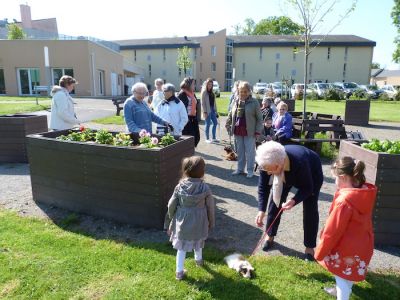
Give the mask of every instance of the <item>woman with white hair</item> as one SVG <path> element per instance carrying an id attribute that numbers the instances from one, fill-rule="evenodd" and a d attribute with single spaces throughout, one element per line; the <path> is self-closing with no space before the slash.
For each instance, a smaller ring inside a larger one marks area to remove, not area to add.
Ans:
<path id="1" fill-rule="evenodd" d="M 278 111 L 274 113 L 272 118 L 273 128 L 275 132 L 274 140 L 275 140 L 283 144 L 288 142 L 289 140 L 292 136 L 292 117 L 290 113 L 288 111 L 288 106 L 285 102 L 281 101 L 277 106 Z"/>
<path id="2" fill-rule="evenodd" d="M 323 181 L 322 165 L 318 154 L 301 145 L 289 145 L 283 146 L 275 141 L 270 141 L 259 146 L 256 152 L 256 161 L 259 165 L 260 173 L 258 188 L 259 211 L 256 217 L 256 224 L 260 227 L 264 225 L 263 221 L 268 202 L 269 201 L 266 228 L 269 228 L 275 218 L 277 218 L 271 229 L 267 232 L 268 238 L 263 248 L 264 252 L 268 250 L 273 246 L 274 237 L 276 236 L 281 216 L 277 216 L 281 208 L 284 210 L 289 210 L 295 205 L 303 202 L 303 222 L 305 253 L 305 260 L 313 261 L 314 251 L 317 236 L 319 220 L 318 205 L 318 197 Z M 287 200 L 288 194 L 293 186 L 298 190 L 292 199 Z"/>
<path id="3" fill-rule="evenodd" d="M 163 89 L 162 88 L 164 83 L 163 79 L 159 78 L 158 77 L 155 81 L 155 89 L 153 92 L 151 105 L 150 106 L 153 110 L 154 111 L 157 107 L 164 99 Z"/>

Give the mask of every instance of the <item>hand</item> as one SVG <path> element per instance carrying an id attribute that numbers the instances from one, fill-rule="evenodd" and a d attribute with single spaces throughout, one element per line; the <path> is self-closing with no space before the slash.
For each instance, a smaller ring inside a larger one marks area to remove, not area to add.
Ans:
<path id="1" fill-rule="evenodd" d="M 255 222 L 258 227 L 260 227 L 264 226 L 263 220 L 265 216 L 265 212 L 259 211 L 256 217 Z"/>
<path id="2" fill-rule="evenodd" d="M 167 126 L 170 132 L 173 132 L 174 130 L 174 128 L 171 124 L 167 123 Z"/>
<path id="3" fill-rule="evenodd" d="M 283 202 L 282 209 L 286 211 L 286 210 L 290 210 L 295 204 L 295 200 L 291 199 L 292 200 L 286 201 L 284 204 Z"/>

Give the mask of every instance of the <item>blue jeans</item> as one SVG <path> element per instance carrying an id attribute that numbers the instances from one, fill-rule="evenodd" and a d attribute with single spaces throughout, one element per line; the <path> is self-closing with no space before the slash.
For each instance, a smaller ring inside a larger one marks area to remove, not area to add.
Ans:
<path id="1" fill-rule="evenodd" d="M 234 136 L 235 140 L 236 152 L 237 152 L 238 158 L 237 170 L 241 171 L 242 173 L 245 169 L 247 163 L 247 173 L 253 173 L 255 160 L 255 137 L 253 136 L 240 136 L 236 135 Z"/>
<path id="2" fill-rule="evenodd" d="M 207 117 L 205 121 L 205 131 L 207 141 L 209 138 L 209 130 L 212 120 L 213 125 L 212 130 L 212 135 L 213 139 L 216 139 L 216 132 L 218 121 L 216 115 L 216 113 L 214 109 L 210 109 L 212 110 L 207 114 Z"/>

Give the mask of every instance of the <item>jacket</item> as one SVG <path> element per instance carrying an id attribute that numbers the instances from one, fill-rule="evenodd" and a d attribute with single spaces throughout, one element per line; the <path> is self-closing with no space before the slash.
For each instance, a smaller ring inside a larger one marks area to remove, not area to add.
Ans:
<path id="1" fill-rule="evenodd" d="M 292 137 L 292 117 L 290 113 L 286 112 L 284 115 L 279 127 L 280 128 L 276 128 L 274 127 L 275 130 L 275 134 L 278 136 L 280 136 L 284 135 L 288 139 Z M 275 122 L 276 120 L 279 116 L 279 112 L 275 112 L 273 115 L 272 119 L 273 125 L 274 126 L 275 126 Z"/>
<path id="2" fill-rule="evenodd" d="M 189 99 L 185 92 L 182 89 L 178 94 L 178 96 L 177 97 L 182 101 L 185 106 L 186 110 L 188 109 L 189 101 Z M 197 101 L 196 108 L 196 115 L 197 121 L 201 121 L 201 104 L 199 100 L 197 98 L 195 94 L 195 96 Z"/>
<path id="3" fill-rule="evenodd" d="M 188 115 L 185 107 L 183 103 L 179 99 L 174 96 L 171 97 L 174 99 L 168 99 L 169 101 L 164 100 L 156 106 L 154 113 L 158 116 L 169 123 L 173 126 L 174 130 L 172 134 L 175 135 L 182 135 L 182 131 L 188 121 Z"/>
<path id="4" fill-rule="evenodd" d="M 202 179 L 194 178 L 186 178 L 179 183 L 176 187 L 173 194 L 168 203 L 168 211 L 166 217 L 165 228 L 169 228 L 177 237 L 180 240 L 196 241 L 197 240 L 206 239 L 208 235 L 208 231 L 215 226 L 215 202 L 210 189 L 206 183 Z"/>
<path id="5" fill-rule="evenodd" d="M 257 133 L 262 135 L 263 129 L 263 120 L 262 115 L 259 104 L 257 100 L 253 98 L 249 98 L 245 103 L 245 110 L 246 130 L 248 136 L 253 136 Z M 238 101 L 236 101 L 232 104 L 232 108 L 229 112 L 226 123 L 226 127 L 233 132 L 233 128 L 236 122 L 236 114 L 238 103 Z"/>
<path id="6" fill-rule="evenodd" d="M 345 188 L 341 189 L 336 192 L 330 208 L 329 215 L 324 228 L 321 233 L 320 241 L 315 253 L 315 257 L 319 264 L 332 273 L 347 280 L 354 281 L 361 281 L 365 279 L 367 268 L 372 256 L 374 247 L 374 239 L 372 223 L 372 213 L 377 192 L 377 188 L 374 185 L 366 183 L 364 188 Z"/>
<path id="7" fill-rule="evenodd" d="M 54 86 L 51 93 L 53 97 L 52 98 L 51 110 L 50 121 L 50 129 L 57 130 L 63 130 L 72 128 L 81 122 L 76 118 L 74 110 L 74 105 L 73 100 L 69 93 L 67 89 L 59 86 Z"/>
<path id="8" fill-rule="evenodd" d="M 201 102 L 202 112 L 207 114 L 211 112 L 211 108 L 210 103 L 209 94 L 206 89 L 203 89 L 201 92 Z M 214 110 L 217 114 L 217 110 L 216 99 L 215 94 L 214 96 Z"/>

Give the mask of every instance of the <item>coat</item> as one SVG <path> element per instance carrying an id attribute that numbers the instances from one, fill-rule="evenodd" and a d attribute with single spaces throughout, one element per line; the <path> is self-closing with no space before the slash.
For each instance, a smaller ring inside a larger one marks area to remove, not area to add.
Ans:
<path id="1" fill-rule="evenodd" d="M 330 208 L 329 215 L 324 228 L 321 233 L 320 241 L 315 253 L 315 257 L 319 264 L 332 273 L 347 280 L 354 281 L 361 281 L 365 279 L 367 268 L 372 256 L 374 247 L 374 239 L 372 223 L 372 213 L 377 192 L 377 188 L 374 185 L 366 183 L 364 188 L 345 188 L 341 189 L 336 192 Z"/>
<path id="2" fill-rule="evenodd" d="M 207 91 L 208 90 L 203 89 L 201 92 L 201 102 L 202 112 L 205 113 L 209 114 L 211 111 L 210 101 L 209 94 Z M 214 94 L 214 111 L 217 112 L 216 98 Z"/>
<path id="3" fill-rule="evenodd" d="M 255 98 L 251 98 L 245 101 L 245 110 L 246 130 L 248 136 L 253 136 L 257 133 L 262 135 L 263 129 L 263 119 L 260 107 L 258 102 Z M 236 101 L 232 104 L 232 108 L 229 112 L 226 123 L 226 127 L 230 129 L 232 133 L 236 122 L 236 114 L 238 103 L 238 101 Z"/>
<path id="4" fill-rule="evenodd" d="M 75 114 L 74 109 L 74 104 L 72 98 L 69 93 L 65 88 L 58 86 L 54 86 L 52 90 L 52 99 L 50 121 L 50 129 L 57 130 L 63 130 L 72 128 L 80 123 Z"/>
<path id="5" fill-rule="evenodd" d="M 159 104 L 156 107 L 154 111 L 155 114 L 173 126 L 174 130 L 171 134 L 179 136 L 182 135 L 182 131 L 187 123 L 188 121 L 188 115 L 185 107 L 183 103 L 179 99 L 172 95 L 172 99 L 168 99 L 169 101 L 164 100 Z"/>
<path id="6" fill-rule="evenodd" d="M 168 203 L 168 211 L 166 216 L 165 227 L 170 229 L 175 236 L 180 240 L 191 241 L 205 240 L 207 238 L 209 229 L 214 227 L 215 223 L 215 202 L 210 189 L 206 183 L 202 179 L 194 178 L 186 178 L 179 183 L 176 187 L 173 194 Z"/>

